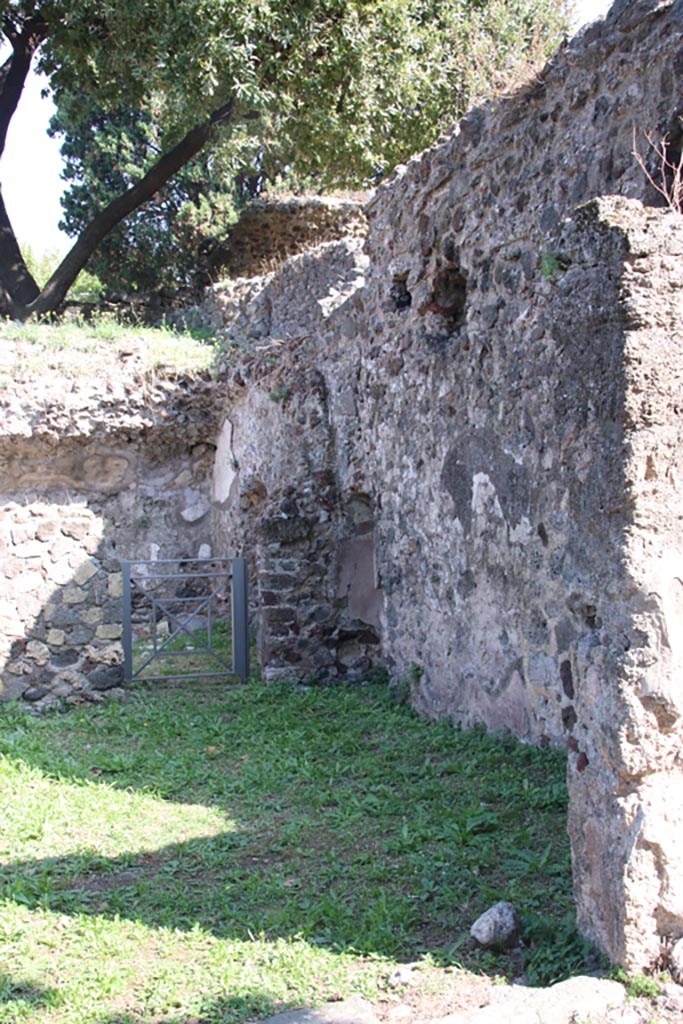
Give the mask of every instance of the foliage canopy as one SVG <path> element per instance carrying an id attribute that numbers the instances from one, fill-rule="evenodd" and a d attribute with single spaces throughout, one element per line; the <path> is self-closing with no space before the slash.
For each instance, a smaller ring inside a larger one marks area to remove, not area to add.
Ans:
<path id="1" fill-rule="evenodd" d="M 58 111 L 55 129 L 64 135 L 71 187 L 66 212 L 66 226 L 80 234 L 71 252 L 41 293 L 22 262 L 4 206 L 0 204 L 0 273 L 6 308 L 16 316 L 44 312 L 59 305 L 79 270 L 118 223 L 155 197 L 169 206 L 163 225 L 178 217 L 187 201 L 201 211 L 199 188 L 223 211 L 277 179 L 293 175 L 320 188 L 373 183 L 391 166 L 428 143 L 487 85 L 521 56 L 547 55 L 565 28 L 565 8 L 549 0 L 367 0 L 143 0 L 0 0 L 3 32 L 13 51 L 0 72 L 0 153 L 31 61 L 48 75 Z M 201 153 L 201 162 L 186 174 L 186 184 L 162 189 Z"/>

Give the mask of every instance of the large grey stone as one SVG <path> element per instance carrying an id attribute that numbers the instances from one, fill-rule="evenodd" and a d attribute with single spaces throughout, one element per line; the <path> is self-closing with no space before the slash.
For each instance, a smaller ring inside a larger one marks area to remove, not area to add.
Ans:
<path id="1" fill-rule="evenodd" d="M 470 928 L 470 934 L 478 943 L 486 948 L 499 949 L 510 948 L 518 943 L 520 930 L 520 922 L 517 912 L 510 902 L 501 901 L 490 908 L 479 917 Z"/>

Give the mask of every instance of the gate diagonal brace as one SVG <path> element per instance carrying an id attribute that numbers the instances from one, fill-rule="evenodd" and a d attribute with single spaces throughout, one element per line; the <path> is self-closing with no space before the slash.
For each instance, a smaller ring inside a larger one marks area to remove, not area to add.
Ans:
<path id="1" fill-rule="evenodd" d="M 198 676 L 238 675 L 244 682 L 249 676 L 248 608 L 246 562 L 243 558 L 226 559 L 206 559 L 211 565 L 209 572 L 159 572 L 162 566 L 178 567 L 188 563 L 188 559 L 152 561 L 140 560 L 122 562 L 124 589 L 124 664 L 126 681 L 144 678 L 158 678 L 151 676 L 143 677 L 142 673 L 158 657 L 190 657 L 199 653 L 208 654 L 216 668 L 224 671 L 200 672 Z M 133 672 L 132 597 L 134 591 L 143 598 L 151 615 L 152 651 Z M 212 578 L 221 580 L 209 594 L 186 597 L 172 596 L 157 597 L 141 584 L 152 579 L 170 582 L 179 580 L 198 579 L 206 582 Z M 216 618 L 215 607 L 225 601 L 229 602 L 232 610 L 232 661 L 228 661 L 213 649 L 213 625 L 223 620 L 221 614 Z M 190 627 L 192 620 L 201 613 L 207 617 L 207 640 L 201 639 Z M 193 650 L 170 651 L 171 642 L 184 635 L 192 641 Z M 162 617 L 166 619 L 171 629 L 160 644 L 156 625 Z M 134 566 L 149 566 L 157 571 L 151 576 L 144 570 L 136 577 Z M 225 570 L 216 572 L 216 562 L 226 566 Z M 186 613 L 177 607 L 184 604 L 192 609 Z M 190 678 L 187 673 L 172 678 Z M 201 564 L 204 560 L 194 558 L 193 563 Z"/>

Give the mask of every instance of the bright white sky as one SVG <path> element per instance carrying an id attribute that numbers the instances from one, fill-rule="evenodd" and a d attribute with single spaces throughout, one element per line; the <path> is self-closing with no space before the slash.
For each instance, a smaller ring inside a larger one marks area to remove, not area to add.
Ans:
<path id="1" fill-rule="evenodd" d="M 59 141 L 50 139 L 46 132 L 52 109 L 51 100 L 41 98 L 41 83 L 37 76 L 30 76 L 10 128 L 6 148 L 0 166 L 0 178 L 7 209 L 20 244 L 29 244 L 37 255 L 57 251 L 64 254 L 70 246 L 69 239 L 58 230 L 57 225 L 61 216 L 60 196 L 63 190 L 60 174 L 62 164 L 59 149 Z M 574 0 L 576 28 L 604 15 L 610 6 L 611 0 Z"/>

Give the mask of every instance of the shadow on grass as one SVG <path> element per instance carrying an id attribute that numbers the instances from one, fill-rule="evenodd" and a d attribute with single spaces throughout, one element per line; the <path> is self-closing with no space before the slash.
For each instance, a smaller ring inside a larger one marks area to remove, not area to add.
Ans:
<path id="1" fill-rule="evenodd" d="M 447 923 L 434 920 L 426 893 L 406 893 L 403 873 L 373 856 L 371 842 L 363 853 L 362 827 L 348 836 L 359 852 L 318 849 L 314 858 L 301 860 L 301 854 L 261 851 L 246 835 L 233 833 L 169 845 L 153 852 L 107 858 L 78 855 L 16 861 L 0 870 L 3 897 L 34 909 L 67 915 L 88 914 L 108 918 L 127 918 L 150 927 L 189 931 L 197 926 L 218 938 L 249 942 L 255 935 L 270 939 L 299 937 L 315 945 L 325 945 L 334 950 L 352 949 L 361 954 L 411 959 L 417 954 L 446 945 L 454 936 Z"/>
<path id="2" fill-rule="evenodd" d="M 396 704 L 378 687 L 303 692 L 252 685 L 218 692 L 144 691 L 128 705 L 75 713 L 37 722 L 22 720 L 4 736 L 6 751 L 49 774 L 50 785 L 75 784 L 96 802 L 114 791 L 150 790 L 161 807 L 173 800 L 217 808 L 233 820 L 234 830 L 179 842 L 161 842 L 150 851 L 142 829 L 123 847 L 147 851 L 104 856 L 86 825 L 71 854 L 15 858 L 0 871 L 4 897 L 31 907 L 62 913 L 126 918 L 156 928 L 189 930 L 198 926 L 219 938 L 242 941 L 299 937 L 318 946 L 407 961 L 430 951 L 441 961 L 505 970 L 506 955 L 496 961 L 474 949 L 468 934 L 472 921 L 493 902 L 507 898 L 533 919 L 564 921 L 571 910 L 571 876 L 565 827 L 566 802 L 561 755 L 478 733 L 458 733 L 447 723 L 427 723 Z"/>
<path id="3" fill-rule="evenodd" d="M 207 1000 L 205 1007 L 198 1013 L 193 1012 L 168 1015 L 163 1014 L 163 1024 L 230 1024 L 246 1020 L 265 1019 L 280 1013 L 283 1008 L 271 999 L 255 991 L 251 997 L 234 997 Z M 160 1024 L 160 1019 L 158 1015 L 149 1016 L 124 1012 L 100 1017 L 91 1024 Z"/>
<path id="4" fill-rule="evenodd" d="M 43 987 L 32 980 L 22 979 L 0 972 L 0 1008 L 9 1004 L 23 1004 L 27 1007 L 38 1008 L 58 1005 L 61 1000 L 57 989 Z"/>

